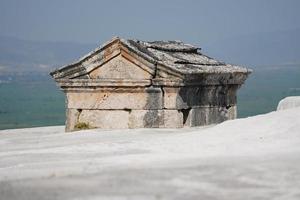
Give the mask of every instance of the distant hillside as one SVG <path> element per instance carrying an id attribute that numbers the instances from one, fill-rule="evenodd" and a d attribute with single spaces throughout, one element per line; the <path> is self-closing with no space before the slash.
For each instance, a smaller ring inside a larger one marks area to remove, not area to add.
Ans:
<path id="1" fill-rule="evenodd" d="M 300 41 L 299 37 L 300 33 L 300 29 L 296 29 L 298 30 L 252 34 L 234 37 L 213 42 L 207 42 L 201 46 L 206 54 L 210 56 L 226 62 L 248 66 L 251 68 L 289 65 L 300 66 Z M 4 72 L 26 72 L 30 71 L 43 72 L 47 72 L 54 68 L 71 62 L 81 57 L 85 54 L 97 47 L 97 44 L 82 44 L 70 42 L 42 42 L 22 40 L 17 38 L 0 36 L 0 74 Z"/>
<path id="2" fill-rule="evenodd" d="M 237 64 L 245 65 L 251 67 L 251 68 L 269 66 L 267 67 L 282 65 L 280 66 L 289 65 L 295 65 L 300 66 L 300 41 L 299 37 L 300 33 L 300 29 L 296 30 L 253 34 L 234 37 L 222 40 L 207 44 L 203 51 L 208 52 L 209 56 L 210 55 L 226 62 Z"/>
<path id="3" fill-rule="evenodd" d="M 96 47 L 98 45 L 92 44 L 82 44 L 67 42 L 43 42 L 31 41 L 23 40 L 11 37 L 6 37 L 0 36 L 0 72 L 13 72 L 44 71 L 49 71 L 53 68 L 72 62 Z"/>

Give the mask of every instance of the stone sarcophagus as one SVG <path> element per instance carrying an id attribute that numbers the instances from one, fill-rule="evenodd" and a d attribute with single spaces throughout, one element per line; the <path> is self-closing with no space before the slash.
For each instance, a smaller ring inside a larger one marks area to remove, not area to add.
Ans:
<path id="1" fill-rule="evenodd" d="M 237 114 L 236 101 L 236 94 L 238 89 L 244 82 L 251 71 L 244 68 L 223 63 L 202 54 L 199 48 L 177 41 L 160 41 L 148 42 L 136 40 L 127 40 L 119 38 L 114 38 L 76 62 L 56 70 L 50 73 L 60 87 L 66 94 L 66 131 L 78 130 L 83 126 L 87 128 L 119 129 L 126 128 L 176 128 L 207 125 L 221 122 L 230 119 L 235 119 Z"/>

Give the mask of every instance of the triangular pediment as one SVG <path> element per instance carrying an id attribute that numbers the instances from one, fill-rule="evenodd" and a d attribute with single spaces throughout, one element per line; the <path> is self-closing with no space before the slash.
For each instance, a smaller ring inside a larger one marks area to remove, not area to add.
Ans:
<path id="1" fill-rule="evenodd" d="M 140 49 L 136 46 L 132 45 L 129 40 L 124 40 L 119 38 L 115 38 L 91 52 L 76 62 L 56 70 L 50 73 L 55 79 L 80 79 L 84 78 L 99 79 L 138 79 L 165 78 L 182 78 L 182 74 L 175 69 L 173 69 L 163 63 L 159 62 L 156 57 L 153 57 L 146 52 L 145 49 Z"/>
<path id="2" fill-rule="evenodd" d="M 154 76 L 151 73 L 143 63 L 139 62 L 133 58 L 129 59 L 125 57 L 124 57 L 122 53 L 120 53 L 120 54 L 106 62 L 100 66 L 97 67 L 89 73 L 89 77 L 92 79 L 145 79 L 150 79 Z"/>

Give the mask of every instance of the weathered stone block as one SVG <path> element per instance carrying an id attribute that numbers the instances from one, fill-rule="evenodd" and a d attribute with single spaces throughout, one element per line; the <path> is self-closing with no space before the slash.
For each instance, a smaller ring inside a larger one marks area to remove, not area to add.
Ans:
<path id="1" fill-rule="evenodd" d="M 124 110 L 82 110 L 82 111 L 79 116 L 78 121 L 79 122 L 85 123 L 89 125 L 92 128 L 114 129 L 124 129 L 129 128 L 128 124 L 129 118 L 129 112 Z"/>
<path id="2" fill-rule="evenodd" d="M 78 115 L 79 117 L 80 112 L 76 109 L 67 108 L 66 111 L 66 120 L 65 131 L 68 132 L 74 130 L 76 124 L 78 120 Z"/>
<path id="3" fill-rule="evenodd" d="M 164 128 L 182 128 L 183 126 L 183 113 L 178 110 L 164 110 Z"/>
<path id="4" fill-rule="evenodd" d="M 162 109 L 162 93 L 160 88 L 153 88 L 149 87 L 144 89 L 134 89 L 128 90 L 124 92 L 118 92 L 111 90 L 104 91 L 86 92 L 67 92 L 66 94 L 68 101 L 67 108 L 86 109 Z"/>
<path id="5" fill-rule="evenodd" d="M 132 128 L 158 128 L 162 126 L 163 126 L 164 121 L 163 119 L 164 115 L 163 110 L 132 110 L 130 113 L 129 123 L 129 127 Z"/>
<path id="6" fill-rule="evenodd" d="M 120 54 L 120 55 L 114 58 L 109 61 L 96 69 L 90 73 L 90 77 L 94 79 L 147 79 L 145 80 L 150 79 L 152 75 L 148 72 L 143 69 L 129 60 L 125 58 Z"/>
<path id="7" fill-rule="evenodd" d="M 229 108 L 223 107 L 203 107 L 193 108 L 189 110 L 186 121 L 185 122 L 185 126 L 189 126 L 191 127 L 196 126 L 200 126 L 214 124 L 220 123 L 227 120 L 234 119 L 236 118 L 237 113 L 236 106 L 233 106 Z"/>
<path id="8" fill-rule="evenodd" d="M 183 98 L 179 95 L 180 88 L 176 87 L 163 87 L 164 95 L 164 108 L 169 109 L 185 109 L 189 107 L 187 102 L 185 102 Z"/>
<path id="9" fill-rule="evenodd" d="M 133 110 L 130 112 L 129 123 L 129 128 L 145 128 L 143 127 L 150 128 L 179 128 L 183 127 L 183 116 L 181 112 L 177 110 Z"/>
<path id="10" fill-rule="evenodd" d="M 218 86 L 200 86 L 194 87 L 196 86 L 182 87 L 163 87 L 164 95 L 164 108 L 171 109 L 184 109 L 202 106 L 231 106 L 236 104 L 236 91 L 238 87 L 237 85 L 233 85 L 227 86 L 220 85 Z"/>

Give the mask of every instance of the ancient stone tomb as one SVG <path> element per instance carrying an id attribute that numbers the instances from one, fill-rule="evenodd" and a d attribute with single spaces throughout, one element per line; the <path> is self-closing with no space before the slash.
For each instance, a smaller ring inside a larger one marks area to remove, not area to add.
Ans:
<path id="1" fill-rule="evenodd" d="M 82 128 L 96 128 L 111 129 L 134 128 L 177 128 L 206 125 L 221 122 L 225 120 L 236 118 L 237 113 L 236 102 L 236 94 L 238 89 L 244 82 L 251 71 L 245 68 L 223 63 L 202 54 L 199 48 L 177 41 L 160 41 L 148 42 L 136 40 L 128 40 L 117 38 L 113 39 L 82 58 L 76 62 L 51 72 L 51 75 L 66 94 L 66 132 Z"/>

